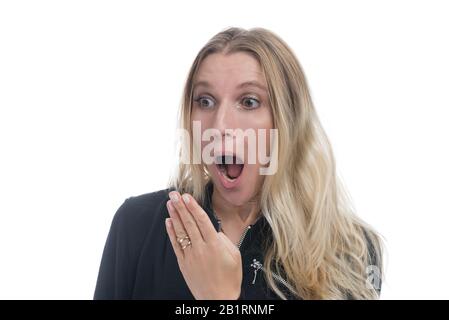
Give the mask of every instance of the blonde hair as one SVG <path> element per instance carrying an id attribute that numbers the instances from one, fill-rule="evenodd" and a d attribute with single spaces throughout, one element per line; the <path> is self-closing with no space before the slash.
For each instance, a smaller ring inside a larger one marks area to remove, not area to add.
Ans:
<path id="1" fill-rule="evenodd" d="M 268 284 L 279 297 L 286 299 L 286 295 L 277 285 L 272 272 L 282 273 L 286 281 L 293 287 L 296 298 L 309 299 L 366 299 L 377 298 L 379 293 L 374 286 L 367 281 L 367 268 L 374 264 L 379 268 L 382 264 L 381 239 L 375 231 L 355 215 L 343 187 L 336 174 L 335 162 L 329 141 L 320 123 L 313 105 L 304 73 L 294 54 L 284 41 L 272 32 L 262 28 L 245 29 L 229 28 L 214 36 L 198 53 L 188 74 L 179 115 L 180 126 L 192 134 L 191 113 L 194 78 L 202 61 L 211 53 L 222 53 L 247 52 L 257 59 L 267 80 L 269 99 L 273 115 L 274 126 L 278 131 L 278 169 L 274 175 L 266 176 L 262 185 L 260 201 L 261 210 L 271 228 L 273 241 L 266 248 L 264 264 L 267 271 L 265 275 Z M 180 162 L 170 186 L 184 192 L 190 192 L 199 202 L 204 200 L 206 185 L 210 178 L 203 164 L 186 164 Z M 191 156 L 195 150 L 190 150 Z"/>

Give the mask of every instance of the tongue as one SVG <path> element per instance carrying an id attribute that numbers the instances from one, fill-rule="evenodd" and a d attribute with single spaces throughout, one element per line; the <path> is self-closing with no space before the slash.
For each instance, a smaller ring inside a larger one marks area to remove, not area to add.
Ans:
<path id="1" fill-rule="evenodd" d="M 231 178 L 233 179 L 239 176 L 241 173 L 243 166 L 242 164 L 228 164 L 227 167 L 227 175 Z"/>

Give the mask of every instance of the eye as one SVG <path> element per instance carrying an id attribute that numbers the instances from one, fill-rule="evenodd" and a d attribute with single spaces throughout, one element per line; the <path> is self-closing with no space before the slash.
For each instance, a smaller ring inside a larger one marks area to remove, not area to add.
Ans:
<path id="1" fill-rule="evenodd" d="M 199 96 L 199 97 L 194 99 L 195 102 L 198 103 L 199 107 L 204 108 L 209 108 L 213 107 L 215 102 L 214 101 L 212 98 L 205 96 Z"/>
<path id="2" fill-rule="evenodd" d="M 254 109 L 259 107 L 260 106 L 260 102 L 256 98 L 250 97 L 246 97 L 242 99 L 242 104 L 244 108 L 249 109 Z"/>

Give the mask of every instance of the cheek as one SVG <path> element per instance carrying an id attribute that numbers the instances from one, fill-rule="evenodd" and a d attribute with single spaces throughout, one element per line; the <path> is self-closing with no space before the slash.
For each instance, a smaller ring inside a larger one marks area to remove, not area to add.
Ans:
<path id="1" fill-rule="evenodd" d="M 271 110 L 266 114 L 263 124 L 262 128 L 264 129 L 265 144 L 264 156 L 269 156 L 271 153 L 271 148 L 270 150 L 271 144 L 271 132 L 273 128 L 274 130 L 273 120 Z M 275 138 L 275 136 L 272 137 Z"/>
<path id="2" fill-rule="evenodd" d="M 210 115 L 209 113 L 202 110 L 198 107 L 194 106 L 192 107 L 191 116 L 191 121 L 198 121 L 205 125 L 209 122 Z"/>
<path id="3" fill-rule="evenodd" d="M 242 185 L 246 192 L 252 195 L 253 197 L 260 189 L 260 188 L 264 181 L 265 176 L 260 174 L 260 170 L 259 172 L 260 166 L 258 165 L 247 165 L 245 169 L 246 170 L 244 183 Z"/>
<path id="4" fill-rule="evenodd" d="M 251 125 L 250 128 L 253 129 L 256 135 L 256 145 L 251 148 L 249 141 L 245 141 L 248 152 L 254 152 L 251 150 L 256 150 L 256 156 L 258 165 L 266 165 L 267 160 L 263 158 L 270 156 L 271 152 L 271 137 L 270 135 L 273 128 L 273 124 L 271 114 L 267 113 L 259 116 L 260 117 L 254 117 L 255 119 L 251 121 Z M 272 137 L 275 138 L 275 136 Z"/>
<path id="5" fill-rule="evenodd" d="M 197 112 L 193 111 L 191 115 L 191 122 L 193 125 L 193 122 L 203 122 L 203 118 L 201 114 Z"/>
<path id="6" fill-rule="evenodd" d="M 196 147 L 200 146 L 200 150 L 202 150 L 206 146 L 208 142 L 206 141 L 202 141 L 201 137 L 203 137 L 206 130 L 211 128 L 210 126 L 210 122 L 206 116 L 202 113 L 193 111 L 191 115 L 191 127 L 193 131 L 196 126 L 196 128 L 200 128 L 199 134 L 200 134 L 199 140 L 194 140 L 193 142 Z M 196 133 L 192 132 L 191 138 L 194 139 L 195 134 Z"/>

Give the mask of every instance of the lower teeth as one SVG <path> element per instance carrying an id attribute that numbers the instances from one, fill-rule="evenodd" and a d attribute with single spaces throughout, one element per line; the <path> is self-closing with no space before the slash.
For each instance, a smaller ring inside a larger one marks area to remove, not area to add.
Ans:
<path id="1" fill-rule="evenodd" d="M 233 181 L 237 178 L 232 178 L 230 177 L 226 174 L 224 174 L 224 176 L 227 180 L 232 182 Z"/>
<path id="2" fill-rule="evenodd" d="M 231 182 L 235 181 L 238 177 L 238 176 L 233 178 L 228 175 L 227 170 L 225 167 L 226 166 L 221 165 L 217 165 L 220 173 L 221 173 L 224 178 L 230 182 Z"/>
<path id="3" fill-rule="evenodd" d="M 220 172 L 222 173 L 223 177 L 225 177 L 228 181 L 232 182 L 238 177 L 234 178 L 229 177 L 226 171 L 226 169 L 221 169 L 220 167 Z"/>

